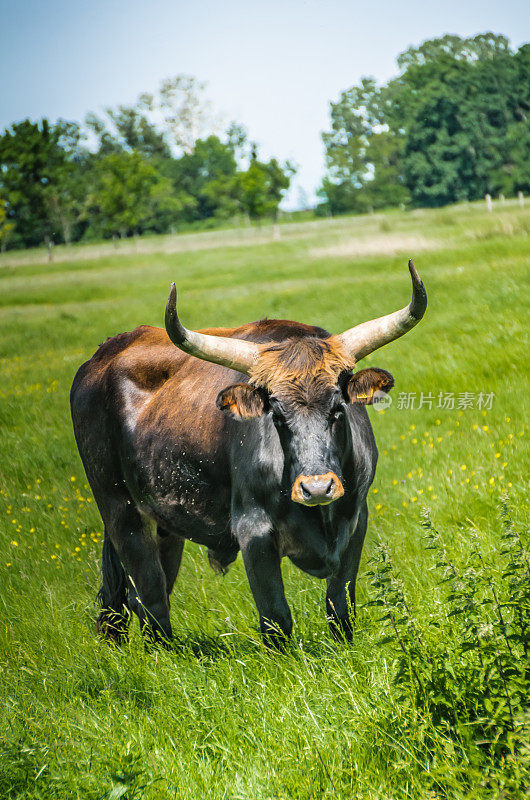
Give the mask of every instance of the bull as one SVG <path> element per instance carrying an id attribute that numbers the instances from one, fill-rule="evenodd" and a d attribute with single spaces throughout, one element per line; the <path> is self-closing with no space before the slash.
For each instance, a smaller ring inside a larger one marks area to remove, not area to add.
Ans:
<path id="1" fill-rule="evenodd" d="M 136 613 L 144 630 L 156 640 L 171 640 L 170 596 L 179 568 L 186 539 L 207 547 L 211 567 L 224 574 L 240 550 L 265 642 L 281 645 L 292 632 L 292 619 L 282 583 L 281 560 L 286 556 L 305 573 L 327 581 L 326 612 L 333 635 L 351 640 L 356 578 L 368 520 L 367 495 L 375 473 L 378 453 L 366 406 L 391 389 L 395 381 L 388 371 L 372 367 L 355 372 L 359 360 L 409 331 L 424 316 L 427 294 L 412 261 L 408 263 L 414 292 L 408 307 L 334 335 L 319 327 L 286 320 L 266 319 L 236 327 L 191 331 L 182 326 L 176 308 L 176 289 L 172 283 L 165 318 L 166 330 L 144 325 L 106 340 L 76 374 L 71 391 L 71 410 L 78 449 L 104 524 L 100 610 L 97 626 L 101 635 L 119 643 L 126 635 L 131 611 Z"/>

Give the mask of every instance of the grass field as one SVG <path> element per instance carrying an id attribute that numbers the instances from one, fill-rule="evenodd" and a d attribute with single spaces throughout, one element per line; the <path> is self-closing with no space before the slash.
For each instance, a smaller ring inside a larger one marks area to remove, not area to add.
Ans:
<path id="1" fill-rule="evenodd" d="M 438 728 L 395 684 L 396 647 L 381 640 L 381 609 L 362 605 L 374 596 L 367 565 L 379 542 L 387 544 L 419 626 L 445 614 L 433 558 L 422 543 L 422 509 L 428 508 L 452 563 L 465 571 L 474 542 L 495 576 L 500 546 L 499 503 L 504 494 L 515 526 L 523 530 L 528 513 L 528 446 L 525 438 L 528 409 L 527 327 L 529 306 L 530 210 L 506 204 L 489 214 L 479 205 L 284 225 L 278 242 L 269 230 L 150 238 L 120 252 L 106 246 L 57 251 L 51 264 L 40 254 L 4 254 L 0 259 L 0 422 L 1 428 L 0 561 L 0 798 L 239 798 L 246 800 L 277 798 L 470 798 L 523 796 L 525 753 L 511 749 L 494 765 L 474 741 Z M 358 585 L 360 605 L 353 644 L 336 644 L 328 634 L 323 607 L 324 584 L 283 563 L 286 589 L 295 622 L 293 647 L 284 654 L 269 653 L 260 642 L 255 611 L 240 558 L 224 579 L 210 571 L 204 550 L 188 543 L 171 603 L 175 645 L 171 651 L 145 653 L 135 625 L 129 646 L 119 651 L 98 641 L 95 632 L 102 526 L 84 476 L 71 429 L 67 393 L 76 370 L 106 337 L 144 323 L 161 326 L 170 280 L 177 282 L 181 317 L 188 327 L 235 324 L 263 317 L 285 317 L 321 325 L 335 332 L 404 306 L 411 293 L 406 259 L 412 255 L 430 296 L 426 317 L 414 331 L 366 360 L 391 371 L 396 381 L 391 409 L 370 412 L 381 458 L 370 499 L 371 517 Z"/>

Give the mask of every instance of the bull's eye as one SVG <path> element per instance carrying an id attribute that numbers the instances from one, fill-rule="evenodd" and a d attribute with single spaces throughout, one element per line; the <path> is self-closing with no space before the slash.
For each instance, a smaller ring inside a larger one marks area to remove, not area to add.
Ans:
<path id="1" fill-rule="evenodd" d="M 272 418 L 274 423 L 277 428 L 282 428 L 286 425 L 282 407 L 277 399 L 271 396 L 270 402 L 272 411 Z"/>
<path id="2" fill-rule="evenodd" d="M 272 416 L 274 424 L 277 428 L 281 428 L 286 426 L 285 419 L 278 412 L 274 411 L 273 412 Z"/>

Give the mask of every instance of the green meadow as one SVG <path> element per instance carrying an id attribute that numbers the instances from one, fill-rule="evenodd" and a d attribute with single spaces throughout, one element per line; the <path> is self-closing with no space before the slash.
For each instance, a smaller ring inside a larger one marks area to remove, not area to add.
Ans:
<path id="1" fill-rule="evenodd" d="M 494 646 L 483 651 L 494 667 L 483 675 L 485 694 L 498 664 L 509 708 L 508 735 L 500 734 L 505 714 L 495 702 L 459 721 L 432 708 L 466 688 L 456 665 L 455 687 L 446 682 L 430 705 L 404 673 L 399 641 L 389 641 L 385 606 L 368 604 L 381 594 L 381 553 L 390 554 L 394 584 L 406 596 L 409 642 L 412 618 L 420 641 L 449 660 L 460 618 L 447 610 L 438 551 L 471 586 L 478 552 L 486 576 L 476 597 L 514 597 L 501 556 L 507 514 L 524 545 L 528 512 L 528 347 L 530 208 L 507 202 L 488 213 L 483 204 L 281 224 L 280 234 L 266 227 L 128 240 L 122 243 L 56 248 L 50 263 L 44 251 L 0 255 L 0 798 L 36 799 L 196 798 L 258 800 L 301 798 L 417 799 L 523 797 L 529 781 L 528 717 Z M 240 557 L 225 578 L 212 573 L 204 551 L 188 542 L 172 599 L 173 648 L 146 653 L 134 621 L 129 644 L 119 650 L 99 641 L 95 629 L 102 527 L 75 445 L 69 415 L 69 390 L 75 372 L 105 338 L 145 323 L 161 327 L 170 281 L 177 282 L 181 319 L 189 328 L 232 325 L 269 316 L 315 323 L 335 332 L 406 305 L 411 295 L 407 259 L 412 256 L 428 291 L 429 307 L 419 327 L 362 362 L 388 369 L 396 379 L 390 408 L 369 411 L 381 456 L 370 498 L 370 523 L 358 581 L 356 632 L 352 644 L 336 643 L 328 633 L 324 607 L 325 585 L 284 561 L 283 572 L 295 625 L 292 644 L 285 653 L 269 652 L 260 642 L 255 610 Z M 437 552 L 425 546 L 426 509 L 437 532 Z M 482 607 L 482 624 L 495 628 L 495 602 Z M 509 646 L 515 671 L 523 651 L 515 638 Z M 462 617 L 462 638 L 471 630 L 469 604 Z M 483 658 L 478 633 L 472 655 Z M 521 610 L 507 603 L 504 620 Z"/>

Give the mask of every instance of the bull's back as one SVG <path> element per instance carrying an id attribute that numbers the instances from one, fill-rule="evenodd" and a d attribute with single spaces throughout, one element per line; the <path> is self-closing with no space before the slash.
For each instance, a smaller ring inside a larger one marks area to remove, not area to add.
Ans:
<path id="1" fill-rule="evenodd" d="M 229 503 L 229 471 L 226 458 L 227 442 L 226 420 L 215 404 L 218 392 L 232 382 L 245 379 L 233 371 L 186 355 L 172 344 L 164 330 L 145 326 L 109 339 L 99 347 L 93 357 L 80 367 L 72 385 L 71 404 L 74 432 L 86 473 L 100 507 L 120 495 L 130 495 L 143 510 L 152 510 L 155 518 L 167 520 L 179 509 L 187 509 L 188 524 L 190 509 L 197 527 L 201 527 L 199 516 L 210 528 Z"/>

